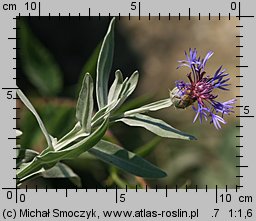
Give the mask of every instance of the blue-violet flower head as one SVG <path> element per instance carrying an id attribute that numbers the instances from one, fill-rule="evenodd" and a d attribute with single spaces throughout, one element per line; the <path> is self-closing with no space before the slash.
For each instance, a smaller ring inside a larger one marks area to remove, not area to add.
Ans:
<path id="1" fill-rule="evenodd" d="M 213 76 L 207 75 L 205 70 L 206 64 L 213 54 L 210 50 L 202 60 L 197 55 L 197 49 L 189 49 L 188 55 L 185 51 L 186 60 L 177 61 L 181 64 L 177 67 L 179 68 L 183 66 L 189 67 L 191 71 L 187 75 L 189 82 L 180 81 L 176 81 L 176 87 L 170 92 L 170 96 L 173 103 L 176 108 L 185 108 L 191 105 L 196 114 L 193 122 L 195 122 L 198 118 L 201 124 L 203 117 L 206 121 L 210 117 L 210 123 L 213 123 L 217 129 L 221 128 L 221 123 L 226 124 L 226 122 L 223 118 L 224 115 L 227 115 L 233 112 L 233 105 L 236 101 L 236 99 L 232 99 L 224 102 L 217 101 L 218 95 L 213 93 L 215 89 L 224 90 L 228 90 L 227 88 L 230 84 L 227 82 L 231 79 L 227 76 L 229 76 L 221 66 L 219 67 Z"/>

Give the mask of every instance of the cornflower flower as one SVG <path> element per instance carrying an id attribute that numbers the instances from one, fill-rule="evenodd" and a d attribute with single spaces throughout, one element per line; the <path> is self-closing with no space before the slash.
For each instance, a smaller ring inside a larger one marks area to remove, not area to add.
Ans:
<path id="1" fill-rule="evenodd" d="M 229 74 L 225 72 L 226 70 L 221 68 L 222 66 L 219 67 L 213 76 L 207 75 L 205 70 L 206 64 L 213 54 L 210 50 L 202 60 L 197 55 L 197 49 L 189 49 L 188 55 L 185 51 L 186 60 L 177 61 L 181 64 L 177 68 L 177 69 L 184 66 L 190 68 L 190 71 L 187 75 L 189 82 L 185 82 L 181 80 L 175 82 L 176 86 L 170 93 L 171 100 L 176 108 L 185 108 L 192 105 L 192 107 L 196 114 L 194 118 L 193 124 L 198 118 L 201 124 L 203 118 L 207 121 L 208 118 L 210 118 L 210 123 L 213 123 L 216 129 L 221 129 L 221 124 L 227 124 L 223 117 L 233 112 L 233 105 L 237 99 L 233 99 L 223 102 L 217 101 L 218 95 L 213 93 L 218 90 L 222 90 L 227 91 L 230 84 L 228 82 L 230 79 Z"/>

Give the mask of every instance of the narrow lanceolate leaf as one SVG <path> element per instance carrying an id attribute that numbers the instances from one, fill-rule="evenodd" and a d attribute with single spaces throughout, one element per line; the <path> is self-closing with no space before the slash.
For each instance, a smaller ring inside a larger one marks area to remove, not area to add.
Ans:
<path id="1" fill-rule="evenodd" d="M 48 146 L 48 147 L 52 148 L 52 142 L 51 138 L 44 125 L 40 117 L 33 106 L 27 98 L 19 88 L 17 91 L 17 93 L 18 95 L 21 100 L 28 109 L 32 112 L 36 119 L 40 127 L 40 128 L 44 135 L 46 139 Z"/>
<path id="2" fill-rule="evenodd" d="M 92 120 L 92 127 L 98 126 L 102 121 L 103 123 L 104 119 L 108 118 L 110 115 L 111 110 L 113 110 L 113 107 L 114 109 L 119 100 L 116 101 L 113 101 L 106 105 L 105 107 L 98 111 L 97 112 L 93 117 Z"/>
<path id="3" fill-rule="evenodd" d="M 21 179 L 27 176 L 31 173 L 37 172 L 37 171 L 41 170 L 42 167 L 51 167 L 58 162 L 62 160 L 69 159 L 73 159 L 77 157 L 84 152 L 88 151 L 88 150 L 94 146 L 101 140 L 105 133 L 108 127 L 108 119 L 106 119 L 101 125 L 100 127 L 88 136 L 82 140 L 67 148 L 63 150 L 55 151 L 49 151 L 34 158 L 34 160 L 23 168 L 17 171 L 17 177 Z"/>
<path id="4" fill-rule="evenodd" d="M 61 160 L 70 159 L 77 157 L 84 152 L 88 151 L 92 147 L 97 144 L 104 135 L 108 127 L 108 120 L 105 120 L 99 128 L 90 135 L 82 140 L 67 148 L 62 150 L 56 151 L 50 151 L 45 154 L 42 156 L 38 156 L 39 160 L 45 163 L 55 163 Z"/>
<path id="5" fill-rule="evenodd" d="M 29 173 L 25 176 L 22 177 L 16 181 L 18 186 L 22 184 L 22 182 L 24 182 L 26 180 L 34 178 L 40 176 L 41 172 L 43 172 L 46 170 L 43 168 L 39 168 L 41 169 L 37 169 L 30 172 L 32 173 Z M 27 167 L 30 163 L 26 163 L 19 165 L 19 170 L 22 170 Z"/>
<path id="6" fill-rule="evenodd" d="M 114 50 L 114 26 L 115 18 L 113 18 L 110 23 L 108 30 L 104 38 L 100 51 L 97 63 L 96 78 L 96 93 L 97 101 L 99 109 L 103 108 L 107 103 L 108 99 L 108 86 L 109 76 L 112 66 Z"/>
<path id="7" fill-rule="evenodd" d="M 61 163 L 57 163 L 55 166 L 45 171 L 41 172 L 41 176 L 45 178 L 66 178 L 68 179 L 77 186 L 79 187 L 83 186 L 81 184 L 81 180 L 79 176 L 68 166 L 65 164 Z"/>
<path id="8" fill-rule="evenodd" d="M 54 95 L 58 94 L 61 90 L 63 84 L 61 70 L 53 56 L 47 49 L 33 34 L 26 23 L 20 20 L 20 34 L 21 60 L 23 64 L 22 67 L 24 69 L 24 73 L 28 78 L 31 84 L 36 87 L 41 94 L 46 95 Z"/>
<path id="9" fill-rule="evenodd" d="M 120 94 L 122 87 L 123 80 L 123 76 L 120 70 L 117 70 L 115 73 L 115 79 L 111 87 L 110 88 L 108 96 L 108 105 L 111 101 L 116 100 L 117 100 Z"/>
<path id="10" fill-rule="evenodd" d="M 131 94 L 132 94 L 136 87 L 138 82 L 139 76 L 139 75 L 138 71 L 135 71 L 131 76 L 129 79 L 125 79 L 122 85 L 121 92 L 120 90 L 119 100 L 117 104 L 113 109 L 113 111 L 119 108 Z"/>
<path id="11" fill-rule="evenodd" d="M 76 117 L 78 121 L 79 121 L 81 126 L 84 131 L 84 132 L 89 133 L 91 132 L 91 121 L 93 109 L 93 81 L 90 75 L 87 73 L 84 78 L 79 96 L 77 103 L 76 110 Z"/>
<path id="12" fill-rule="evenodd" d="M 132 94 L 136 87 L 138 82 L 139 76 L 139 75 L 138 71 L 135 71 L 126 82 L 124 82 L 120 97 L 125 96 L 125 99 L 124 100 Z"/>
<path id="13" fill-rule="evenodd" d="M 166 173 L 164 172 L 160 169 L 149 162 L 131 152 L 130 152 L 115 144 L 105 141 L 102 140 L 98 143 L 92 148 L 88 151 L 92 154 L 103 161 L 114 165 L 121 169 L 130 173 L 137 176 L 148 178 L 161 178 L 166 176 Z"/>
<path id="14" fill-rule="evenodd" d="M 93 116 L 92 124 L 94 125 L 96 121 L 103 118 L 105 116 L 110 114 L 110 112 L 113 112 L 118 109 L 129 96 L 135 89 L 138 82 L 138 77 L 139 75 L 137 71 L 135 71 L 129 79 L 127 78 L 125 79 L 118 90 L 119 90 L 119 95 L 115 95 L 115 98 L 110 102 L 106 105 Z"/>
<path id="15" fill-rule="evenodd" d="M 151 103 L 135 109 L 131 110 L 125 112 L 124 115 L 125 116 L 133 115 L 137 113 L 143 113 L 151 111 L 155 111 L 166 108 L 172 106 L 172 102 L 170 98 L 166 98 L 168 99 L 165 99 Z"/>
<path id="16" fill-rule="evenodd" d="M 128 116 L 117 120 L 115 121 L 120 121 L 130 126 L 133 126 L 142 127 L 146 129 L 159 136 L 167 138 L 174 138 L 188 140 L 195 140 L 196 138 L 192 136 L 178 130 L 174 128 L 165 122 L 161 120 L 154 118 L 141 114 L 134 114 L 136 115 Z"/>

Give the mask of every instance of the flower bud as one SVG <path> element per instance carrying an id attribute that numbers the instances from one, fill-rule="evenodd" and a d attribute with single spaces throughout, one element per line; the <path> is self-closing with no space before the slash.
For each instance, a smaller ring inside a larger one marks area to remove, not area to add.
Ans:
<path id="1" fill-rule="evenodd" d="M 194 103 L 197 100 L 192 98 L 188 90 L 181 90 L 176 87 L 171 91 L 170 92 L 170 96 L 171 100 L 176 108 L 186 109 L 184 108 L 188 107 Z"/>

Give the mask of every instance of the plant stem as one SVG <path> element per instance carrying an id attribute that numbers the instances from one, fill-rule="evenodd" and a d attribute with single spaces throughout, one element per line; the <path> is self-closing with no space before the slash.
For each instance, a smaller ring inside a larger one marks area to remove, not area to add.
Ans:
<path id="1" fill-rule="evenodd" d="M 122 180 L 119 176 L 116 168 L 111 168 L 111 170 L 110 174 L 112 179 L 117 185 L 119 187 L 123 189 L 125 189 L 127 185 L 127 183 Z"/>
<path id="2" fill-rule="evenodd" d="M 144 145 L 135 149 L 134 152 L 138 155 L 142 157 L 148 156 L 156 147 L 161 141 L 162 139 L 160 137 L 156 137 L 154 138 Z"/>
<path id="3" fill-rule="evenodd" d="M 40 170 L 42 167 L 41 163 L 36 159 L 38 158 L 34 158 L 34 160 L 26 165 L 24 168 L 20 169 L 17 173 L 18 181 L 22 180 L 24 178 L 29 175 L 34 173 Z"/>

